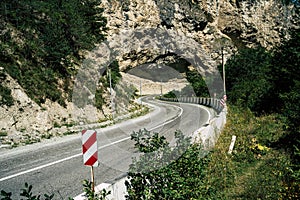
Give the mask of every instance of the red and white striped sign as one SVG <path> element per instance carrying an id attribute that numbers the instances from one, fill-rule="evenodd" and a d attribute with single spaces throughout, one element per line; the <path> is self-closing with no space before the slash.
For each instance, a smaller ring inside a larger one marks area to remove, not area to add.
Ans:
<path id="1" fill-rule="evenodd" d="M 97 140 L 97 136 L 96 131 L 92 130 L 83 130 L 82 133 L 82 143 L 83 159 L 84 165 L 91 166 L 98 166 L 98 151 Z"/>

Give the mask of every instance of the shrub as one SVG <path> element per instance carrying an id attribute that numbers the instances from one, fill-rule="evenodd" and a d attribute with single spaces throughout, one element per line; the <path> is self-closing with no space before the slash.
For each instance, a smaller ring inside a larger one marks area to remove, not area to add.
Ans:
<path id="1" fill-rule="evenodd" d="M 39 195 L 33 195 L 32 190 L 33 187 L 27 183 L 25 183 L 25 188 L 21 189 L 20 197 L 24 197 L 28 200 L 39 200 L 43 198 Z M 12 200 L 11 195 L 12 197 L 12 193 L 10 192 L 6 192 L 3 190 L 1 190 L 1 195 L 0 193 L 1 200 Z M 44 194 L 44 200 L 50 200 L 54 198 L 54 194 Z"/>
<path id="2" fill-rule="evenodd" d="M 8 135 L 7 132 L 1 131 L 0 132 L 0 137 L 7 136 Z"/>
<path id="3" fill-rule="evenodd" d="M 130 181 L 125 183 L 128 191 L 127 199 L 196 199 L 201 197 L 201 193 L 204 189 L 202 179 L 205 173 L 205 168 L 207 161 L 204 157 L 205 152 L 202 150 L 200 145 L 190 145 L 190 139 L 183 136 L 182 132 L 178 131 L 175 132 L 176 143 L 175 147 L 171 148 L 165 138 L 157 133 L 151 133 L 145 129 L 133 133 L 131 137 L 135 142 L 135 146 L 139 151 L 144 153 L 138 159 L 134 159 L 129 169 L 128 177 Z"/>
<path id="4" fill-rule="evenodd" d="M 11 106 L 14 104 L 14 100 L 11 94 L 11 89 L 8 88 L 2 85 L 0 85 L 0 106 L 4 105 Z"/>
<path id="5" fill-rule="evenodd" d="M 89 200 L 105 200 L 108 195 L 111 194 L 111 191 L 107 191 L 104 189 L 98 194 L 97 194 L 93 191 L 92 184 L 93 183 L 88 180 L 84 180 L 83 183 L 83 189 L 85 193 L 85 197 Z M 25 199 L 23 200 L 50 200 L 54 199 L 54 194 L 49 194 L 45 193 L 42 198 L 41 195 L 34 195 L 32 192 L 32 190 L 33 186 L 28 184 L 29 183 L 25 183 L 25 188 L 22 188 L 21 190 L 20 197 L 25 197 Z M 1 200 L 12 200 L 12 194 L 11 192 L 7 192 L 3 190 L 1 190 L 0 196 Z M 68 199 L 70 200 L 74 200 L 73 199 L 69 197 Z"/>

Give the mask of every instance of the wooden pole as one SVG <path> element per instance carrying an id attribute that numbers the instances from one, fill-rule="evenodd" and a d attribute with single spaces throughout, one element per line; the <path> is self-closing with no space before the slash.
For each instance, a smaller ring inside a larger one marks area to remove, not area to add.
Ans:
<path id="1" fill-rule="evenodd" d="M 95 191 L 95 186 L 94 173 L 94 169 L 92 165 L 91 167 L 91 177 L 92 189 L 91 187 L 93 194 Z"/>
<path id="2" fill-rule="evenodd" d="M 224 47 L 222 47 L 222 63 L 223 77 L 223 85 L 224 95 L 226 95 L 226 90 L 225 75 L 225 69 L 224 54 Z"/>
<path id="3" fill-rule="evenodd" d="M 115 112 L 114 107 L 113 101 L 112 88 L 112 79 L 111 74 L 112 72 L 110 67 L 109 69 L 109 77 L 110 91 L 110 101 L 112 113 L 112 119 L 114 119 L 114 110 Z"/>

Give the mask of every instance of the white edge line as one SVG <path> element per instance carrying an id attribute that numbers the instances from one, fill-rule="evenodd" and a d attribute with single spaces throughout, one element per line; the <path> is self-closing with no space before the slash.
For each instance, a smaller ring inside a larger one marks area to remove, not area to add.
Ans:
<path id="1" fill-rule="evenodd" d="M 43 165 L 37 167 L 24 171 L 20 172 L 16 174 L 11 175 L 0 179 L 0 182 L 16 177 L 22 175 L 38 170 L 43 168 L 47 167 L 63 162 L 74 158 L 82 155 L 82 153 L 78 154 L 59 160 Z"/>

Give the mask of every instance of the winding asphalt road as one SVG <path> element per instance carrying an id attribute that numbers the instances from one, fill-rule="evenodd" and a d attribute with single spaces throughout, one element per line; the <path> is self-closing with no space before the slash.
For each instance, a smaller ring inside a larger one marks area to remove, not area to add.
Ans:
<path id="1" fill-rule="evenodd" d="M 82 189 L 82 181 L 85 179 L 90 179 L 90 168 L 83 165 L 81 150 L 81 139 L 80 134 L 52 139 L 39 143 L 9 150 L 7 149 L 0 149 L 0 190 L 4 190 L 8 192 L 13 192 L 13 199 L 19 199 L 20 188 L 24 188 L 24 183 L 27 182 L 33 185 L 33 191 L 35 194 L 54 193 L 56 199 L 66 199 L 69 197 L 74 197 L 83 192 Z M 146 103 L 153 108 L 153 112 L 141 117 L 123 122 L 106 128 L 96 129 L 98 144 L 100 166 L 95 168 L 95 180 L 97 185 L 104 182 L 110 183 L 119 177 L 125 175 L 132 158 L 135 154 L 134 144 L 130 139 L 130 134 L 143 128 L 163 134 L 171 141 L 174 134 L 175 130 L 180 130 L 186 135 L 190 135 L 197 129 L 207 123 L 210 116 L 208 110 L 203 107 L 197 105 L 161 102 L 148 97 L 143 99 L 143 103 Z"/>

